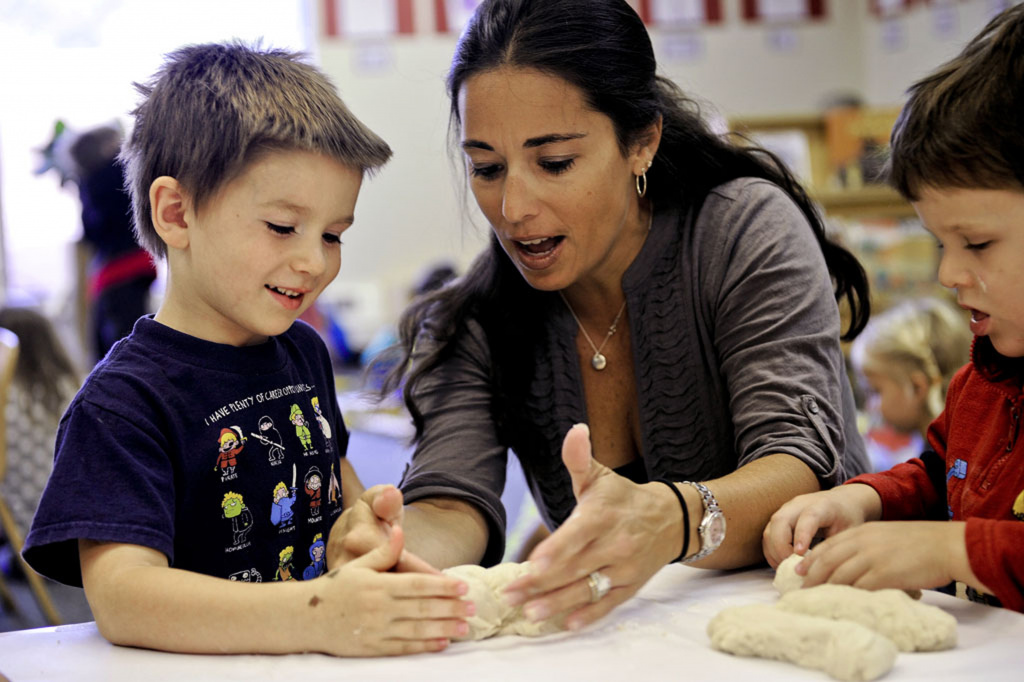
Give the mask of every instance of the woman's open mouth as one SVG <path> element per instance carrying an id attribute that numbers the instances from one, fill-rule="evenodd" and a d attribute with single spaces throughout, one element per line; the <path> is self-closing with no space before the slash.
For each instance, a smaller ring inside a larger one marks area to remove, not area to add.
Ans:
<path id="1" fill-rule="evenodd" d="M 524 240 L 513 240 L 518 259 L 523 266 L 532 269 L 543 269 L 549 267 L 555 260 L 565 237 L 561 236 L 555 236 Z"/>

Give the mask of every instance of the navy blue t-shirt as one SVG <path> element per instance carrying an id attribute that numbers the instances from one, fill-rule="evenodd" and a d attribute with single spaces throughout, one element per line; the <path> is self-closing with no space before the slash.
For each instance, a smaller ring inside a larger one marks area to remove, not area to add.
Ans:
<path id="1" fill-rule="evenodd" d="M 348 438 L 338 407 L 329 353 L 315 330 L 298 321 L 288 331 L 257 346 L 237 347 L 196 339 L 145 317 L 94 369 L 62 418 L 57 436 L 54 468 L 25 543 L 24 556 L 32 567 L 44 575 L 70 585 L 81 586 L 78 539 L 136 544 L 164 552 L 171 566 L 214 576 L 251 582 L 314 578 L 325 570 L 328 532 L 342 509 L 338 459 L 346 453 Z"/>

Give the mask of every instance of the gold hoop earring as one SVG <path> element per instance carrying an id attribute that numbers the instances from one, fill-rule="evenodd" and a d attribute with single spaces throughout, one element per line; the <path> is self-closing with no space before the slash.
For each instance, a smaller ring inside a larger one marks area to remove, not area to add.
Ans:
<path id="1" fill-rule="evenodd" d="M 647 190 L 646 168 L 641 175 L 635 176 L 636 188 L 637 193 L 639 198 L 643 198 L 646 194 Z"/>

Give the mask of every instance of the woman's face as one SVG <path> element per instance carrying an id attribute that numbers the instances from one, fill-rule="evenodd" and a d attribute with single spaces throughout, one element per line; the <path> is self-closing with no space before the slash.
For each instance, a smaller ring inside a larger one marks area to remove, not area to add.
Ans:
<path id="1" fill-rule="evenodd" d="M 459 93 L 458 106 L 462 124 L 462 147 L 466 156 L 471 188 L 479 205 L 508 256 L 532 287 L 550 291 L 563 289 L 577 283 L 604 282 L 616 284 L 641 247 L 647 231 L 646 218 L 641 219 L 634 178 L 646 168 L 656 149 L 658 140 L 636 148 L 623 157 L 610 117 L 586 107 L 581 90 L 561 79 L 529 68 L 502 67 L 467 78 Z"/>

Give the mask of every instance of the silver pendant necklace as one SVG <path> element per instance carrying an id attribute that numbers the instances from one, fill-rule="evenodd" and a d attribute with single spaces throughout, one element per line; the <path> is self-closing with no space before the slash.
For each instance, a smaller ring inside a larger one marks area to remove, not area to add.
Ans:
<path id="1" fill-rule="evenodd" d="M 625 299 L 600 346 L 596 345 L 591 338 L 562 292 L 559 290 L 559 294 L 589 344 L 593 350 L 594 354 L 591 359 L 591 365 L 595 370 L 600 371 L 604 369 L 607 365 L 607 358 L 601 352 L 607 343 L 617 330 L 617 326 L 626 307 Z"/>

